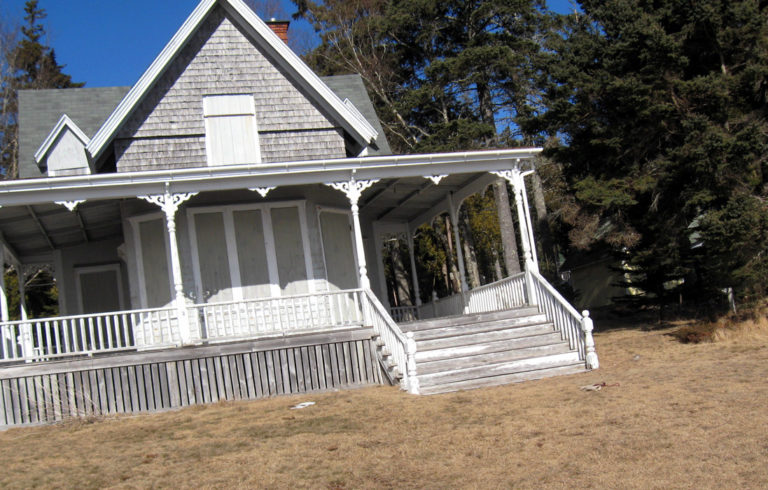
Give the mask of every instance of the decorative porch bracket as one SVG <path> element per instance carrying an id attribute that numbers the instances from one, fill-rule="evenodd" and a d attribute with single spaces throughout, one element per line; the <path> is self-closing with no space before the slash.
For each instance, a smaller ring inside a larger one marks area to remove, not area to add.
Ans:
<path id="1" fill-rule="evenodd" d="M 356 180 L 353 175 L 348 181 L 325 183 L 329 186 L 336 190 L 343 192 L 350 202 L 353 219 L 353 228 L 355 240 L 355 245 L 359 270 L 359 275 L 360 287 L 364 289 L 370 289 L 371 285 L 368 275 L 360 223 L 359 218 L 359 210 L 358 203 L 363 191 L 379 181 L 379 179 L 367 180 Z"/>
<path id="2" fill-rule="evenodd" d="M 249 188 L 250 191 L 257 192 L 262 198 L 266 198 L 266 197 L 268 193 L 276 188 L 275 186 L 270 186 L 268 187 L 261 187 Z"/>
<path id="3" fill-rule="evenodd" d="M 65 207 L 71 212 L 72 212 L 76 209 L 79 204 L 86 202 L 86 200 L 74 200 L 72 201 L 55 201 L 55 204 L 61 205 Z"/>
<path id="4" fill-rule="evenodd" d="M 137 197 L 160 207 L 165 214 L 170 247 L 171 264 L 175 302 L 177 310 L 180 334 L 182 343 L 190 343 L 192 339 L 187 313 L 186 304 L 183 293 L 183 285 L 175 219 L 175 215 L 180 205 L 199 193 L 171 193 L 167 182 L 164 194 L 141 196 Z"/>

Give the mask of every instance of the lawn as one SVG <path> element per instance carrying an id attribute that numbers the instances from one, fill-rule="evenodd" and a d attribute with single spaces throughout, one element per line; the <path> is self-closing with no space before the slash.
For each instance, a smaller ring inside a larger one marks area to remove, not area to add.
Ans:
<path id="1" fill-rule="evenodd" d="M 249 402 L 223 403 L 158 414 L 70 422 L 54 426 L 8 430 L 0 434 L 0 456 L 3 462 L 0 487 L 154 487 L 469 488 L 714 488 L 759 488 L 768 482 L 768 343 L 766 335 L 740 335 L 716 343 L 682 344 L 671 338 L 669 329 L 646 331 L 639 327 L 612 330 L 595 335 L 602 368 L 594 372 L 486 389 L 435 396 L 413 396 L 385 387 Z M 608 386 L 599 391 L 581 391 L 580 386 L 605 382 Z M 289 410 L 292 405 L 309 400 L 317 404 L 300 410 Z"/>

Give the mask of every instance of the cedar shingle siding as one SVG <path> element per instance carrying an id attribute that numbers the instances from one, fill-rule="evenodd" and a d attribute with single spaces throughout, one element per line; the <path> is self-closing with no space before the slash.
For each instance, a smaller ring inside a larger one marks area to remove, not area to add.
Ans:
<path id="1" fill-rule="evenodd" d="M 340 130 L 311 103 L 232 22 L 219 6 L 212 12 L 119 132 L 115 144 L 117 168 L 120 172 L 167 168 L 206 167 L 205 134 L 202 101 L 203 95 L 220 94 L 254 94 L 263 163 L 324 158 L 341 158 L 346 156 L 343 136 Z"/>

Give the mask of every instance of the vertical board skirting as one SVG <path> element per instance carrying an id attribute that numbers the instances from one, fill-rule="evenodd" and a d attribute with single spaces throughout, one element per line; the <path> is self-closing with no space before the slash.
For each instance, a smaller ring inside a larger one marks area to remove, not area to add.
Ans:
<path id="1" fill-rule="evenodd" d="M 21 366 L 0 370 L 0 426 L 28 425 L 61 421 L 69 418 L 160 411 L 222 400 L 242 400 L 263 398 L 278 395 L 317 392 L 364 385 L 380 384 L 382 379 L 368 329 L 346 333 L 333 341 L 308 343 L 306 339 L 285 340 L 266 342 L 252 341 L 240 344 L 227 344 L 226 348 L 208 346 L 189 349 L 136 354 L 91 360 Z M 270 343 L 281 345 L 270 348 Z"/>

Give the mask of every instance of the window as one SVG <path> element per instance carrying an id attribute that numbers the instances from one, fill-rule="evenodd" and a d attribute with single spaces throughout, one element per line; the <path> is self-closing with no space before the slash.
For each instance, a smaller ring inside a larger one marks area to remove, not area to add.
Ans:
<path id="1" fill-rule="evenodd" d="M 203 109 L 205 121 L 206 139 L 206 149 L 208 165 L 212 166 L 261 163 L 261 159 L 255 113 L 255 104 L 253 95 L 212 95 L 203 97 Z"/>
<path id="2" fill-rule="evenodd" d="M 198 207 L 188 208 L 190 245 L 191 244 L 198 303 L 221 302 L 309 293 L 313 291 L 313 267 L 309 242 L 304 201 Z"/>
<path id="3" fill-rule="evenodd" d="M 172 273 L 169 266 L 170 258 L 168 243 L 168 235 L 164 215 L 160 213 L 151 213 L 146 215 L 136 216 L 129 218 L 133 228 L 134 240 L 134 248 L 136 255 L 138 274 L 139 297 L 141 308 L 152 308 L 168 306 L 173 299 L 172 290 L 173 284 Z"/>

